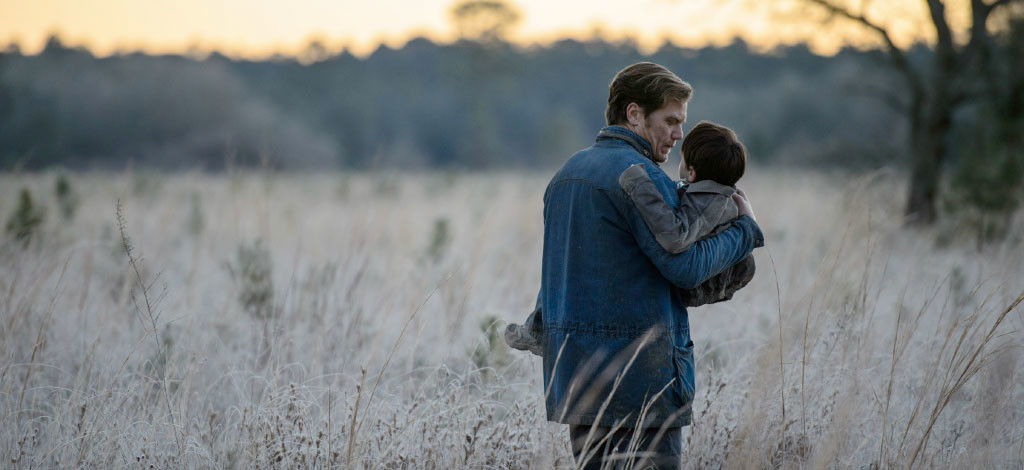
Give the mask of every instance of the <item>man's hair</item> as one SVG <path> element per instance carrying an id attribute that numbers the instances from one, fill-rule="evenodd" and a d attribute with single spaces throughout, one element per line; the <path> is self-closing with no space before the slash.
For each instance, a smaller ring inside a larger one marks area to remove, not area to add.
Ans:
<path id="1" fill-rule="evenodd" d="M 617 73 L 609 87 L 608 103 L 605 113 L 607 125 L 623 124 L 627 122 L 626 108 L 631 103 L 636 102 L 646 115 L 659 109 L 671 100 L 685 102 L 689 100 L 693 93 L 691 85 L 684 81 L 667 69 L 659 65 L 649 62 L 639 62 L 626 67 Z"/>
<path id="2" fill-rule="evenodd" d="M 697 179 L 702 180 L 709 179 L 723 185 L 733 186 L 744 174 L 747 157 L 745 146 L 739 141 L 735 132 L 727 127 L 705 121 L 701 121 L 687 134 L 682 143 L 681 149 L 686 167 L 693 167 Z"/>

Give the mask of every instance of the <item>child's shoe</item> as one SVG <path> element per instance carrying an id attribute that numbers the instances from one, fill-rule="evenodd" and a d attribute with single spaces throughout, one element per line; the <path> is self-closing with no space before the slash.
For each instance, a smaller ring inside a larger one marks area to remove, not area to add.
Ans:
<path id="1" fill-rule="evenodd" d="M 507 344 L 514 349 L 528 351 L 535 355 L 543 356 L 543 348 L 539 338 L 538 338 L 524 325 L 509 323 L 504 332 L 504 338 Z"/>

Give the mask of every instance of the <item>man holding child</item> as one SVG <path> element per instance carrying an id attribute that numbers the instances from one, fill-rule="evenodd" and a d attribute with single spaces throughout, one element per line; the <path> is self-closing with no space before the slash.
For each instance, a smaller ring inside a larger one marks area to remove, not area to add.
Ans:
<path id="1" fill-rule="evenodd" d="M 524 326 L 511 325 L 506 335 L 514 347 L 542 353 L 547 420 L 568 424 L 574 457 L 586 468 L 599 468 L 605 461 L 616 466 L 642 462 L 662 468 L 677 468 L 681 463 L 681 427 L 689 425 L 695 388 L 693 344 L 690 338 L 686 290 L 700 291 L 706 281 L 747 259 L 755 247 L 763 245 L 763 237 L 746 196 L 731 186 L 736 180 L 715 186 L 712 181 L 700 188 L 713 188 L 704 200 L 695 191 L 689 196 L 658 167 L 682 135 L 692 87 L 667 69 L 653 63 L 638 63 L 621 70 L 610 84 L 605 126 L 592 146 L 575 153 L 553 177 L 544 194 L 544 236 L 541 285 L 536 311 Z M 743 270 L 744 282 L 725 281 L 730 287 L 704 303 L 726 299 L 754 273 L 752 262 Z M 726 132 L 714 144 L 736 151 Z M 701 169 L 680 168 L 697 174 L 688 178 L 692 187 L 701 177 Z M 694 210 L 692 200 L 711 201 Z M 688 211 L 679 212 L 681 194 Z M 714 206 L 714 217 L 701 213 Z"/>

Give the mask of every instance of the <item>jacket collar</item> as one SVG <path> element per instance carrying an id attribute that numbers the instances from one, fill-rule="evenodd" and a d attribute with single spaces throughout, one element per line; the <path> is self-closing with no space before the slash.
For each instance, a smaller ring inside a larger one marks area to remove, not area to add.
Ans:
<path id="1" fill-rule="evenodd" d="M 597 137 L 598 142 L 604 139 L 618 139 L 627 143 L 646 158 L 651 159 L 652 153 L 650 143 L 645 139 L 639 135 L 622 126 L 615 125 L 602 128 Z"/>
<path id="2" fill-rule="evenodd" d="M 720 184 L 712 180 L 701 180 L 696 182 L 687 184 L 684 187 L 687 193 L 713 193 L 731 197 L 736 191 L 733 187 Z"/>

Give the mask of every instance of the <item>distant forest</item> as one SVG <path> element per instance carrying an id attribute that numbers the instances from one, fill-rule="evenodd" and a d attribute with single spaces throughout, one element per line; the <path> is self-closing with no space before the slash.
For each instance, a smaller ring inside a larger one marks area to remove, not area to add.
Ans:
<path id="1" fill-rule="evenodd" d="M 904 162 L 906 120 L 888 105 L 880 90 L 899 90 L 899 82 L 878 51 L 844 50 L 832 57 L 815 56 L 803 44 L 757 54 L 740 41 L 721 48 L 686 49 L 667 44 L 651 55 L 642 55 L 633 43 L 565 40 L 546 46 L 527 47 L 465 40 L 441 45 L 419 37 L 398 50 L 382 46 L 368 57 L 324 53 L 311 62 L 279 57 L 263 61 L 235 60 L 216 53 L 203 57 L 133 53 L 100 58 L 83 49 L 66 47 L 54 36 L 39 55 L 24 55 L 14 46 L 0 53 L 0 171 L 62 167 L 74 169 L 119 169 L 129 165 L 163 169 L 221 170 L 227 167 L 264 165 L 282 169 L 337 168 L 547 168 L 559 165 L 573 152 L 590 144 L 603 122 L 608 83 L 620 68 L 643 59 L 667 66 L 695 87 L 685 131 L 702 119 L 734 127 L 758 164 L 869 167 Z M 912 60 L 925 60 L 931 52 L 923 46 L 910 50 Z"/>

